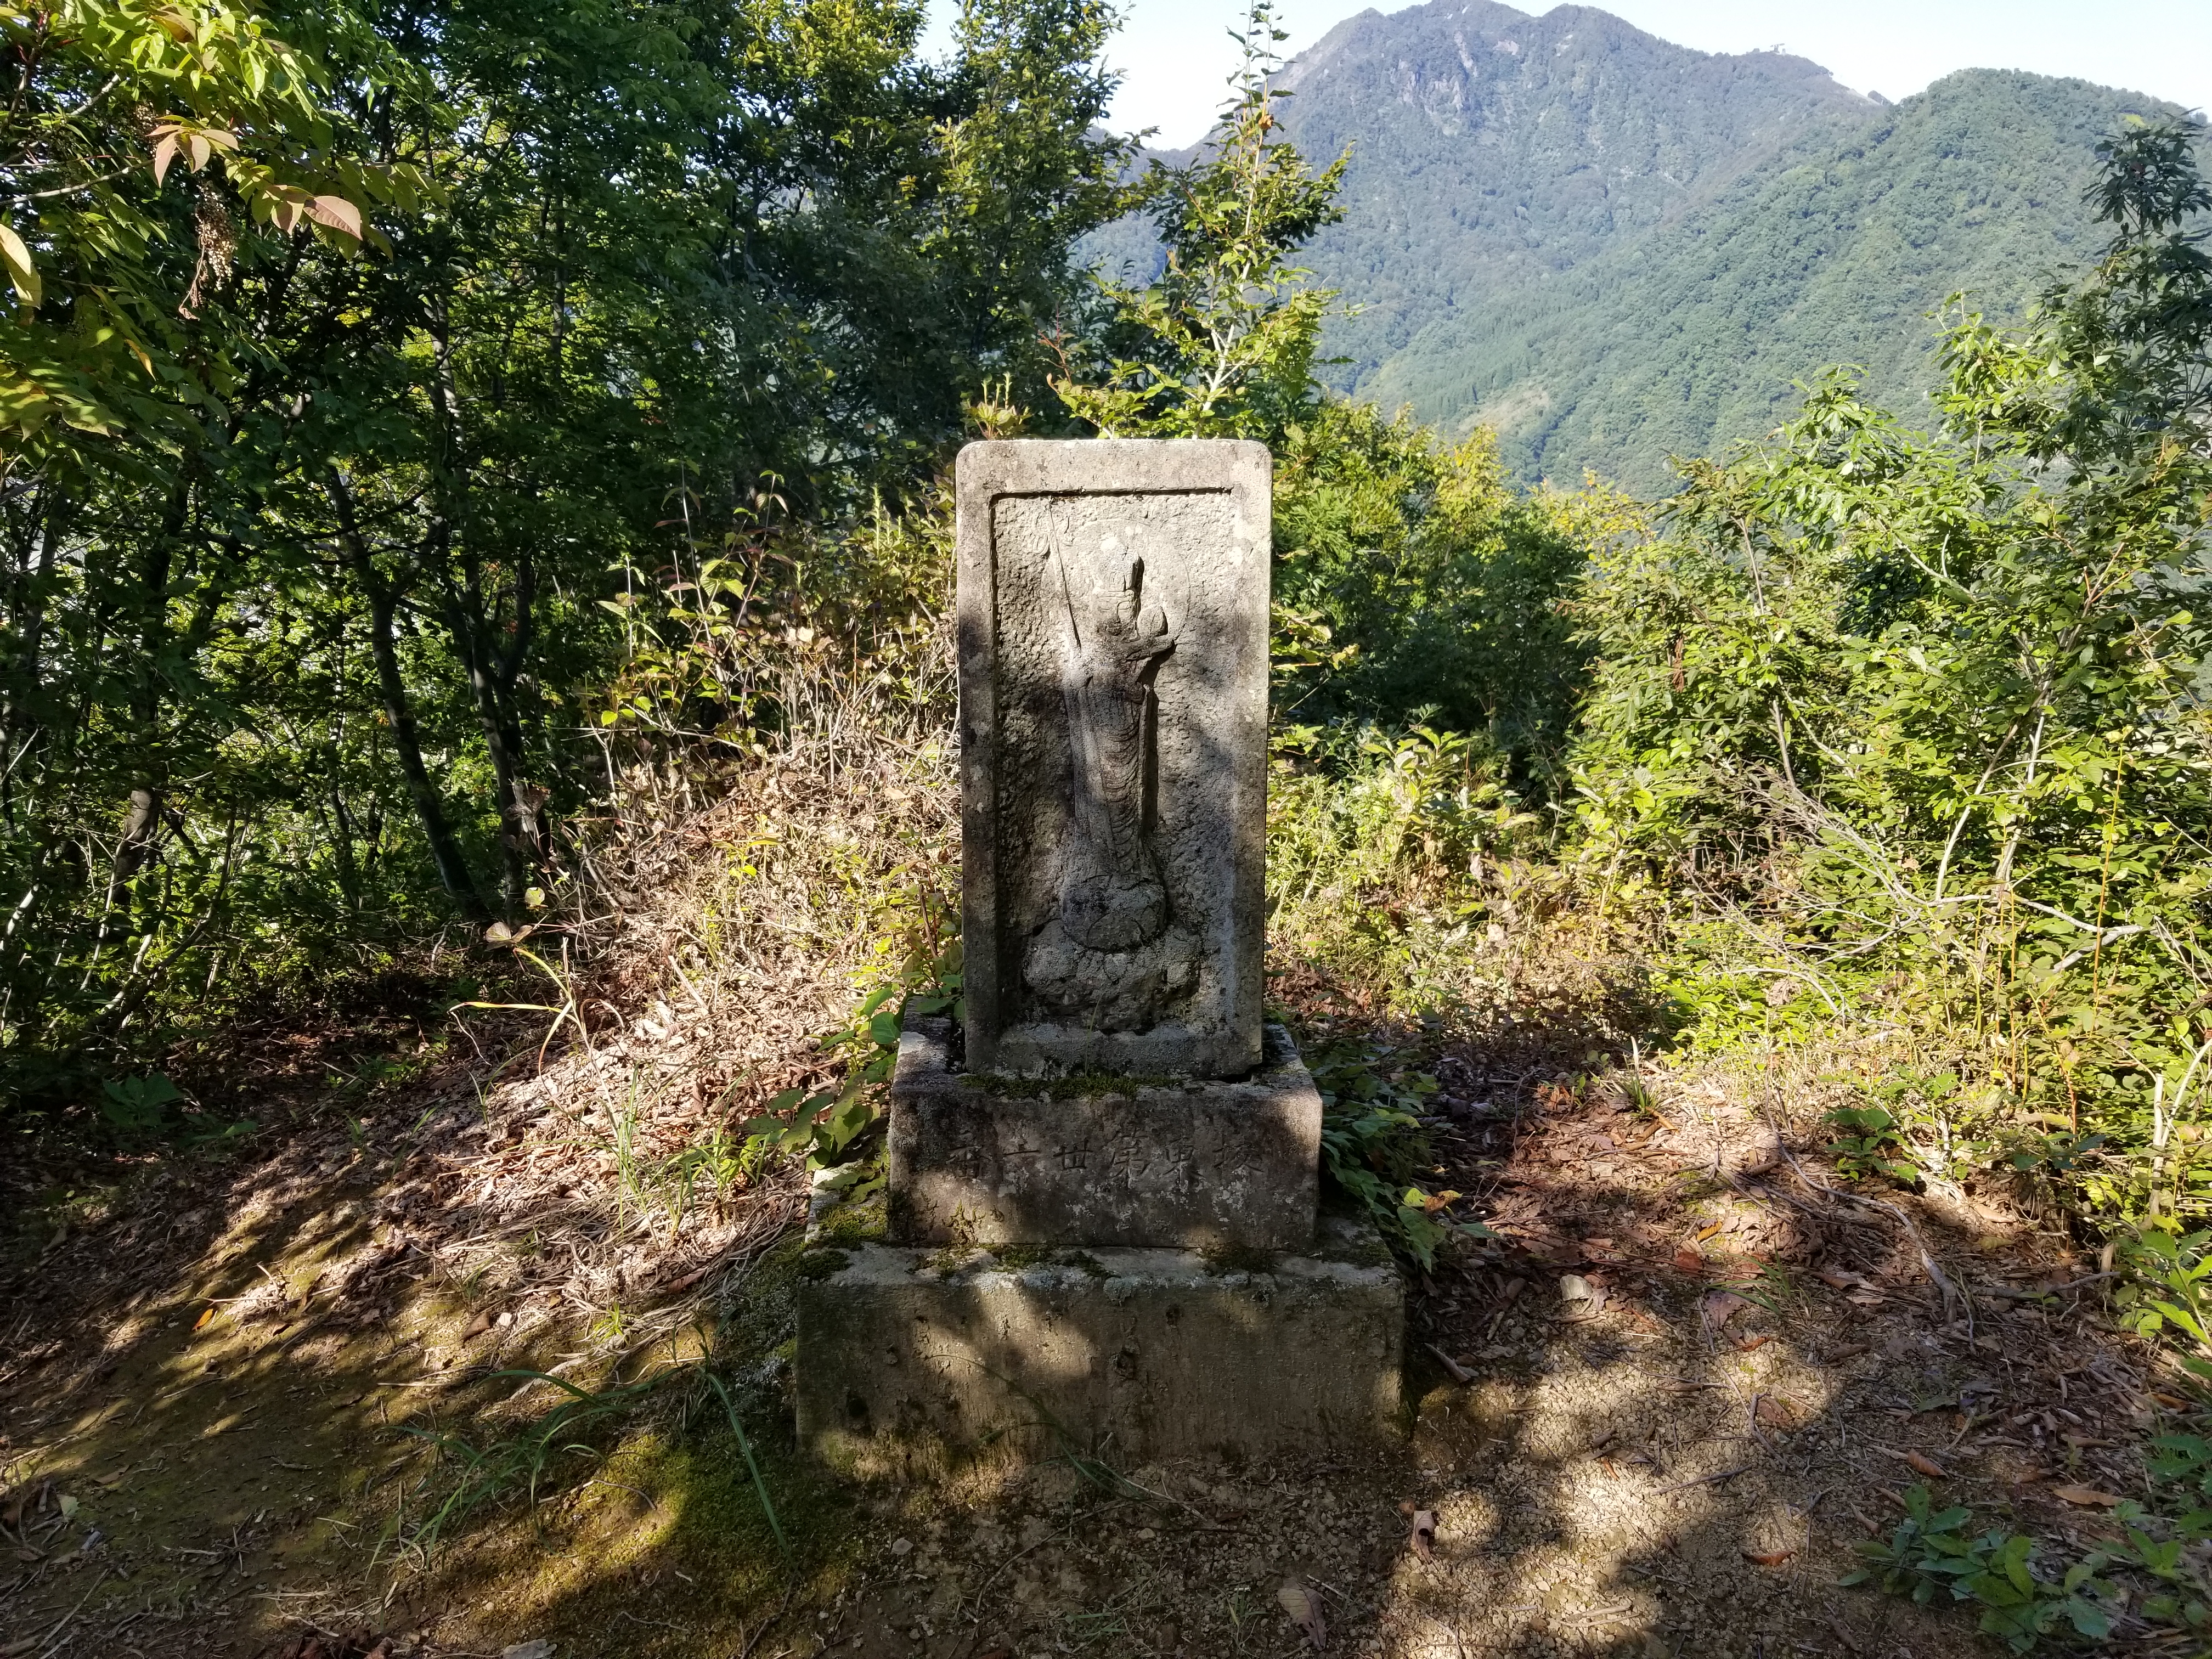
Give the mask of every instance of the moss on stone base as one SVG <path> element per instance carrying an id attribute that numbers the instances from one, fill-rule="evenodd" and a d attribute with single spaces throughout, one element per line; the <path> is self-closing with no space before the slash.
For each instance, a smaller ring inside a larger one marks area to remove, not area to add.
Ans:
<path id="1" fill-rule="evenodd" d="M 964 1079 L 967 1085 L 997 1098 L 1057 1100 L 1135 1095 L 1146 1091 L 1176 1091 L 1201 1087 L 1198 1081 L 1183 1076 L 1079 1073 L 1056 1077 L 1029 1077 L 993 1073 L 975 1075 Z"/>

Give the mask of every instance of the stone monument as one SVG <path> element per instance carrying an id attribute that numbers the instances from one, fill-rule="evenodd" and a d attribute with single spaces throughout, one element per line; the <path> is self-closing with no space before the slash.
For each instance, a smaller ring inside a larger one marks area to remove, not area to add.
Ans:
<path id="1" fill-rule="evenodd" d="M 1098 440 L 972 443 L 957 463 L 965 1021 L 909 1019 L 891 1085 L 887 1191 L 878 1214 L 823 1209 L 799 1288 L 799 1413 L 801 1439 L 834 1462 L 860 1469 L 1101 1443 L 1132 1457 L 1269 1450 L 1389 1432 L 1396 1415 L 1402 1304 L 1397 1273 L 1371 1231 L 1316 1213 L 1322 1102 L 1286 1032 L 1262 1024 L 1271 458 L 1255 442 Z"/>

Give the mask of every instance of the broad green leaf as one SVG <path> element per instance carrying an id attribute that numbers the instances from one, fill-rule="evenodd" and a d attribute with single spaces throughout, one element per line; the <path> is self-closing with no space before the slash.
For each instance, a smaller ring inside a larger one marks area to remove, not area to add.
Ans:
<path id="1" fill-rule="evenodd" d="M 23 305 L 35 308 L 41 301 L 42 284 L 30 251 L 18 233 L 6 222 L 0 221 L 0 263 L 4 263 L 13 289 Z"/>

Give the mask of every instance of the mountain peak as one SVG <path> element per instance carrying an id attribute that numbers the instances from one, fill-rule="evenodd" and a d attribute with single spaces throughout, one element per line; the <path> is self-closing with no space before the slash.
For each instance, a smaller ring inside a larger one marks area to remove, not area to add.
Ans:
<path id="1" fill-rule="evenodd" d="M 1332 328 L 1330 345 L 1350 358 L 1348 385 L 1401 347 L 1421 323 L 1488 290 L 1565 271 L 1701 201 L 1818 121 L 1863 119 L 1874 106 L 1807 60 L 1780 53 L 1711 54 L 1670 44 L 1599 8 L 1562 4 L 1536 16 L 1492 0 L 1432 0 L 1389 15 L 1370 10 L 1346 20 L 1284 70 L 1285 133 L 1317 162 L 1352 150 L 1342 197 L 1347 216 L 1308 250 L 1314 268 L 1362 301 L 1364 313 Z"/>

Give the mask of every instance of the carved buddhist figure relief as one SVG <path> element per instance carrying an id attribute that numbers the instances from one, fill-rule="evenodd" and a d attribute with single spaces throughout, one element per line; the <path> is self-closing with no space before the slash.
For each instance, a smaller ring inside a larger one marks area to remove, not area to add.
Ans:
<path id="1" fill-rule="evenodd" d="M 1100 1030 L 1143 1030 L 1194 982 L 1194 940 L 1177 921 L 1152 841 L 1157 729 L 1155 675 L 1174 650 L 1181 623 L 1148 588 L 1146 562 L 1127 526 L 1097 534 L 1095 547 L 1075 544 L 1055 502 L 1048 510 L 1048 586 L 1058 614 L 1062 693 L 1067 722 L 1069 835 L 1060 850 L 1058 912 L 1031 943 L 1024 975 L 1042 1000 Z"/>
<path id="2" fill-rule="evenodd" d="M 1127 951 L 1158 936 L 1167 924 L 1167 892 L 1146 835 L 1154 670 L 1174 647 L 1175 635 L 1160 605 L 1144 600 L 1144 562 L 1109 534 L 1103 539 L 1103 562 L 1117 573 L 1118 591 L 1076 594 L 1065 556 L 1056 557 L 1065 623 L 1063 688 L 1073 754 L 1072 801 L 1079 842 L 1063 874 L 1060 919 L 1073 939 L 1094 950 Z"/>

